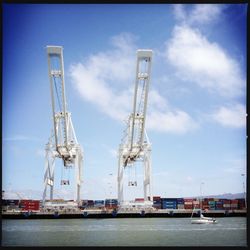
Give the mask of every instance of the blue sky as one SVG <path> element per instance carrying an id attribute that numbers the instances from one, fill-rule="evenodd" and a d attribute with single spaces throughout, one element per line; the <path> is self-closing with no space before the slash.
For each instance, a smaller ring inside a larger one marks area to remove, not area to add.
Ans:
<path id="1" fill-rule="evenodd" d="M 124 121 L 132 111 L 132 101 L 134 86 L 136 55 L 136 49 L 153 49 L 152 72 L 146 126 L 149 139 L 152 144 L 152 194 L 167 197 L 185 197 L 199 195 L 202 181 L 202 194 L 206 195 L 243 192 L 243 183 L 246 172 L 246 28 L 247 4 L 181 4 L 144 4 L 137 5 L 91 4 L 85 5 L 41 4 L 3 4 L 3 100 L 2 119 L 3 123 L 2 136 L 3 151 L 2 170 L 2 187 L 8 197 L 15 198 L 18 194 L 24 198 L 41 198 L 45 160 L 44 150 L 52 128 L 52 115 L 46 49 L 47 45 L 63 46 L 65 71 L 66 97 L 78 141 L 84 149 L 82 199 L 102 199 L 117 196 L 117 152 L 125 127 Z M 58 184 L 55 198 L 70 198 L 72 190 L 63 190 Z M 140 184 L 137 189 L 127 189 L 128 198 L 143 197 Z M 58 181 L 61 177 L 61 163 L 59 158 L 56 163 L 56 177 Z M 136 177 L 139 182 L 143 172 L 141 166 L 137 166 Z"/>

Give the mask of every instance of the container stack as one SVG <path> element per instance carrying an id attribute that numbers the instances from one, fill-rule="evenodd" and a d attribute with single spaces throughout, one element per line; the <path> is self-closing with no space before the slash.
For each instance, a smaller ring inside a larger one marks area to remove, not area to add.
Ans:
<path id="1" fill-rule="evenodd" d="M 216 201 L 210 199 L 208 202 L 209 206 L 209 210 L 215 210 L 215 203 Z"/>
<path id="2" fill-rule="evenodd" d="M 182 198 L 177 198 L 177 209 L 184 209 L 184 199 Z"/>
<path id="3" fill-rule="evenodd" d="M 135 202 L 144 202 L 144 198 L 135 198 Z"/>
<path id="4" fill-rule="evenodd" d="M 81 200 L 80 205 L 80 209 L 84 209 L 87 208 L 88 204 L 88 200 Z"/>
<path id="5" fill-rule="evenodd" d="M 161 197 L 159 196 L 153 196 L 153 207 L 157 209 L 161 209 Z"/>
<path id="6" fill-rule="evenodd" d="M 235 200 L 231 200 L 231 210 L 237 210 L 238 208 L 238 203 L 239 203 L 237 199 L 233 199 Z"/>
<path id="7" fill-rule="evenodd" d="M 103 208 L 104 206 L 104 200 L 94 200 L 94 207 L 99 208 Z"/>
<path id="8" fill-rule="evenodd" d="M 105 208 L 110 209 L 117 209 L 118 205 L 118 200 L 116 199 L 106 199 L 105 202 Z"/>
<path id="9" fill-rule="evenodd" d="M 245 209 L 246 208 L 245 199 L 244 198 L 242 199 L 238 199 L 238 209 Z"/>
<path id="10" fill-rule="evenodd" d="M 209 199 L 205 198 L 201 201 L 202 205 L 202 210 L 209 210 L 209 207 L 208 200 Z"/>
<path id="11" fill-rule="evenodd" d="M 195 209 L 199 209 L 200 207 L 200 201 L 196 199 L 193 199 L 193 208 Z"/>
<path id="12" fill-rule="evenodd" d="M 94 200 L 88 200 L 87 203 L 87 207 L 90 208 L 94 207 Z"/>
<path id="13" fill-rule="evenodd" d="M 177 209 L 177 199 L 175 198 L 163 198 L 161 199 L 162 203 L 162 209 Z"/>
<path id="14" fill-rule="evenodd" d="M 223 206 L 224 202 L 223 199 L 219 199 L 218 201 L 215 201 L 215 210 L 223 210 Z"/>
<path id="15" fill-rule="evenodd" d="M 184 209 L 193 209 L 193 199 L 191 198 L 185 198 L 184 201 Z"/>
<path id="16" fill-rule="evenodd" d="M 40 201 L 38 200 L 21 200 L 19 204 L 19 208 L 20 207 L 22 211 L 38 211 L 40 208 Z"/>
<path id="17" fill-rule="evenodd" d="M 223 199 L 223 209 L 226 210 L 230 210 L 231 208 L 231 200 L 225 199 Z"/>

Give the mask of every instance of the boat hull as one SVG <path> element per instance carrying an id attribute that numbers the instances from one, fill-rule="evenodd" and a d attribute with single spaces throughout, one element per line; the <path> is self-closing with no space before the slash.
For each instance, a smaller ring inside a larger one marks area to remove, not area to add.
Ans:
<path id="1" fill-rule="evenodd" d="M 216 224 L 217 222 L 218 221 L 210 220 L 198 219 L 196 220 L 192 220 L 191 223 L 194 224 Z"/>

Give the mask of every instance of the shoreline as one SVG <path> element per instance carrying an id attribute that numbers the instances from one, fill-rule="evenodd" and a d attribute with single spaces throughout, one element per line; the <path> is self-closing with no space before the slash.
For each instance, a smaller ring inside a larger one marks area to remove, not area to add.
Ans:
<path id="1" fill-rule="evenodd" d="M 132 211 L 99 211 L 84 210 L 80 212 L 66 213 L 58 211 L 52 212 L 19 212 L 21 213 L 12 212 L 2 213 L 2 219 L 62 219 L 66 219 L 81 218 L 85 219 L 92 218 L 98 219 L 99 218 L 158 218 L 186 218 L 191 217 L 193 211 L 176 211 L 172 210 L 154 211 L 146 211 L 142 210 Z M 247 217 L 247 210 L 225 210 L 210 210 L 202 213 L 204 216 L 213 217 Z M 200 213 L 194 213 L 192 217 L 198 217 Z"/>

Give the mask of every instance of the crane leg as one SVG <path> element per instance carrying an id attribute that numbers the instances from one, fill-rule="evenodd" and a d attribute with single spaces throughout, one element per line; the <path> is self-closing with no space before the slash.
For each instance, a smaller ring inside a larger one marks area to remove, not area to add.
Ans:
<path id="1" fill-rule="evenodd" d="M 121 153 L 119 157 L 118 168 L 118 203 L 120 203 L 120 205 L 123 201 L 123 174 L 124 168 L 122 160 L 122 156 Z"/>

